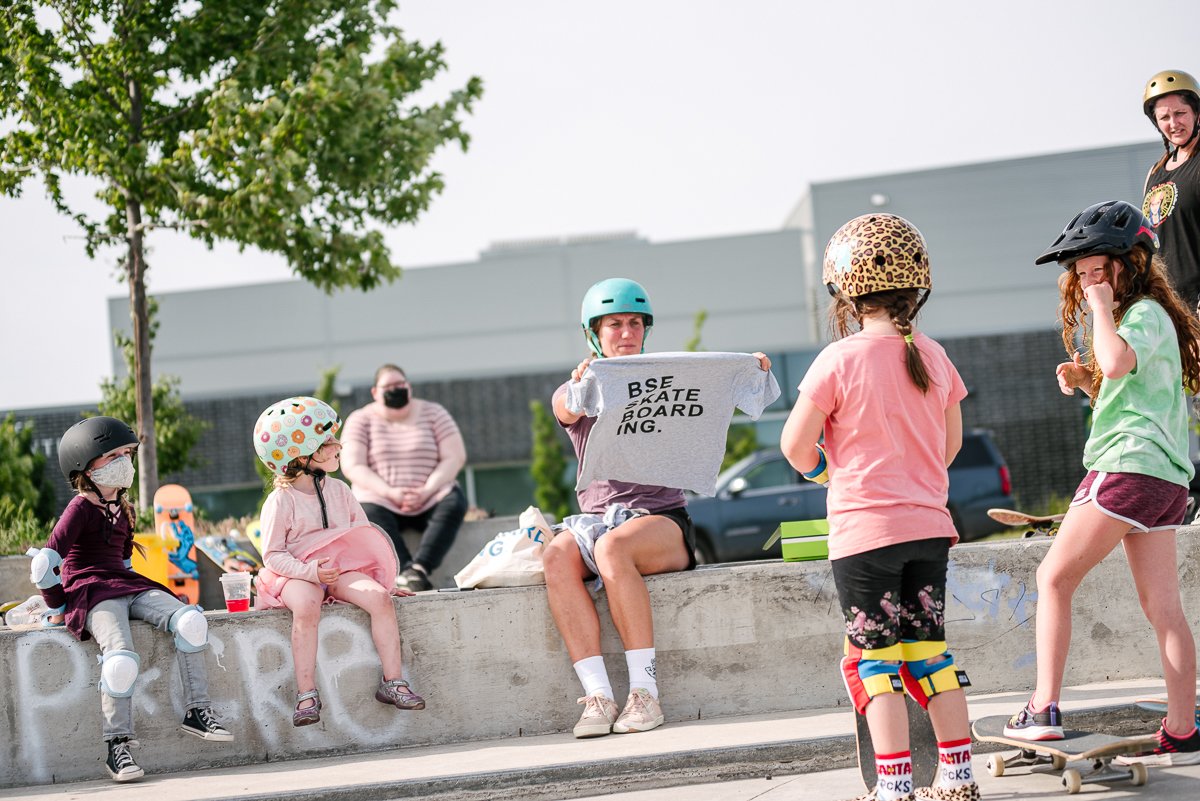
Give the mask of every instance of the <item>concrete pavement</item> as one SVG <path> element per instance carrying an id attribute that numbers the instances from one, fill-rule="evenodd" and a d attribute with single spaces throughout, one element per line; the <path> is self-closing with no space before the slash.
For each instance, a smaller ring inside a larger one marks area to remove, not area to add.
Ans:
<path id="1" fill-rule="evenodd" d="M 714 799 L 784 801 L 852 798 L 863 791 L 854 759 L 853 718 L 844 708 L 671 723 L 651 733 L 578 740 L 565 733 L 445 745 L 428 745 L 383 752 L 159 774 L 149 760 L 141 760 L 148 774 L 142 781 L 118 786 L 105 778 L 73 784 L 11 788 L 3 794 L 12 801 L 89 798 L 128 801 L 198 801 L 260 798 L 293 801 L 374 801 L 409 798 L 461 801 L 496 799 L 612 798 L 616 801 L 665 801 L 686 791 L 691 801 Z M 1161 680 L 1126 680 L 1068 688 L 1062 701 L 1069 726 L 1080 728 L 1096 727 L 1129 734 L 1154 730 L 1156 718 L 1129 705 L 1135 698 L 1163 695 Z M 1139 799 L 1195 797 L 1199 768 L 1153 769 L 1149 787 L 1085 787 L 1086 798 L 1120 798 L 1136 792 Z M 1048 797 L 1062 793 L 1057 777 L 1013 772 L 997 780 L 987 775 L 985 746 L 977 746 L 976 772 L 989 798 Z M 1024 692 L 971 696 L 972 717 L 1013 713 L 1028 697 Z M 100 747 L 79 756 L 97 777 L 105 777 Z M 201 753 L 207 745 L 196 740 L 195 751 Z"/>

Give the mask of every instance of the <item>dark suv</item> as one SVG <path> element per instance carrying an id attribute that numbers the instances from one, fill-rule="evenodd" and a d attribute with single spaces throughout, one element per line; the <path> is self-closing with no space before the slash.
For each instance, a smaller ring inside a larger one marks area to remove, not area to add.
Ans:
<path id="1" fill-rule="evenodd" d="M 805 480 L 790 466 L 778 449 L 759 451 L 735 464 L 718 476 L 716 496 L 712 497 L 691 496 L 688 500 L 688 509 L 695 523 L 698 561 L 709 563 L 781 557 L 778 542 L 768 551 L 762 551 L 762 545 L 783 521 L 817 519 L 826 517 L 826 491 L 824 487 Z M 987 508 L 1012 506 L 1010 473 L 989 432 L 976 429 L 964 433 L 962 448 L 949 469 L 950 479 L 948 509 L 963 541 L 976 539 L 1004 528 L 986 515 Z"/>

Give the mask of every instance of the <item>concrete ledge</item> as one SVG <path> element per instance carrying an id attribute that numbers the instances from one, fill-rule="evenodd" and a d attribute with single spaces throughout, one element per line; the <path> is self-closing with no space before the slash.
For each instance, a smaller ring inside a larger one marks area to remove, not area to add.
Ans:
<path id="1" fill-rule="evenodd" d="M 143 660 L 134 706 L 143 762 L 155 770 L 170 771 L 385 750 L 402 746 L 460 742 L 566 731 L 578 715 L 576 681 L 546 606 L 544 587 L 426 594 L 396 601 L 407 673 L 430 704 L 424 712 L 402 713 L 372 700 L 380 669 L 362 611 L 348 607 L 327 608 L 322 619 L 318 677 L 325 708 L 321 725 L 294 730 L 290 722 L 294 696 L 287 612 L 210 613 L 209 676 L 215 705 L 239 739 L 233 744 L 206 744 L 179 733 L 178 671 L 170 639 L 143 624 L 134 624 L 135 645 Z M 841 654 L 842 624 L 827 563 L 756 562 L 714 566 L 649 579 L 666 718 L 668 722 L 833 707 L 846 704 L 837 666 Z M 103 775 L 95 647 L 60 631 L 0 631 L 0 673 L 9 678 L 0 706 L 0 725 L 9 735 L 1 747 L 3 786 L 70 781 Z M 956 547 L 949 574 L 948 636 L 959 663 L 971 673 L 976 693 L 1028 689 L 1034 684 L 1033 575 L 1049 541 L 1032 540 Z M 1122 552 L 1115 552 L 1088 577 L 1077 598 L 1073 649 L 1065 680 L 1070 684 L 1159 675 L 1157 645 L 1141 612 Z M 1189 619 L 1200 613 L 1200 551 L 1191 530 L 1180 537 L 1179 566 Z M 626 690 L 622 653 L 601 593 L 602 645 L 618 695 Z"/>

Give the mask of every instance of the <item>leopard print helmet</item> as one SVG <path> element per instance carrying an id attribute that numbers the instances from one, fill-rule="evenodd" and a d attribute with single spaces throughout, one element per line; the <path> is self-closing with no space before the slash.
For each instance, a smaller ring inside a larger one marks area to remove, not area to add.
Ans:
<path id="1" fill-rule="evenodd" d="M 852 298 L 885 290 L 913 288 L 931 290 L 931 276 L 925 239 L 913 224 L 899 216 L 882 213 L 871 213 L 853 219 L 842 226 L 830 239 L 824 254 L 822 280 L 832 295 L 842 294 Z"/>

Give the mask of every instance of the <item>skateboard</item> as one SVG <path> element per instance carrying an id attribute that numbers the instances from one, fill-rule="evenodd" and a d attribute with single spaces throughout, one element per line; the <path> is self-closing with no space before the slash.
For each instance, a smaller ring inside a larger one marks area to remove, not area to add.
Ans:
<path id="1" fill-rule="evenodd" d="M 1036 536 L 1054 536 L 1057 532 L 1059 525 L 1064 518 L 1065 514 L 1037 516 L 1012 510 L 997 508 L 991 508 L 987 513 L 992 519 L 1011 527 L 1026 527 L 1023 538 L 1028 538 Z"/>
<path id="2" fill-rule="evenodd" d="M 1165 715 L 1167 711 L 1167 700 L 1159 698 L 1142 698 L 1134 700 L 1134 703 L 1137 707 L 1160 714 Z M 1197 725 L 1200 725 L 1200 704 L 1197 704 L 1196 711 L 1196 719 Z"/>
<path id="3" fill-rule="evenodd" d="M 1003 776 L 1008 767 L 1049 765 L 1053 771 L 1061 771 L 1063 784 L 1069 794 L 1078 793 L 1084 784 L 1129 781 L 1132 786 L 1146 785 L 1149 775 L 1145 764 L 1112 765 L 1113 758 L 1153 749 L 1158 741 L 1152 736 L 1122 737 L 1065 728 L 1063 740 L 1029 741 L 1004 736 L 1003 730 L 1009 718 L 1005 716 L 988 716 L 972 723 L 972 733 L 978 741 L 1009 745 L 1021 750 L 1009 758 L 996 753 L 989 756 L 987 764 L 989 774 L 995 777 Z M 1071 761 L 1091 762 L 1091 769 L 1086 771 L 1066 766 Z"/>
<path id="4" fill-rule="evenodd" d="M 263 549 L 261 525 L 261 521 L 256 519 L 246 525 L 246 530 L 245 535 L 261 559 L 263 555 Z"/>
<path id="5" fill-rule="evenodd" d="M 232 530 L 226 535 L 208 535 L 200 538 L 196 543 L 197 548 L 215 564 L 225 572 L 255 572 L 260 566 L 259 560 L 253 552 L 253 546 L 247 541 L 240 541 L 237 530 Z"/>
<path id="6" fill-rule="evenodd" d="M 937 775 L 939 757 L 936 738 L 928 715 L 915 700 L 905 694 L 909 731 L 909 739 L 913 768 L 913 787 L 931 786 Z M 857 753 L 861 776 L 868 790 L 875 787 L 878 777 L 875 764 L 875 752 L 870 736 L 865 716 L 855 713 Z"/>
<path id="7" fill-rule="evenodd" d="M 169 567 L 166 586 L 182 600 L 193 605 L 199 602 L 199 570 L 196 559 L 193 506 L 190 494 L 184 487 L 174 484 L 168 484 L 160 487 L 154 496 L 154 514 L 156 531 L 165 540 L 173 540 L 176 544 L 173 550 L 168 553 Z"/>

